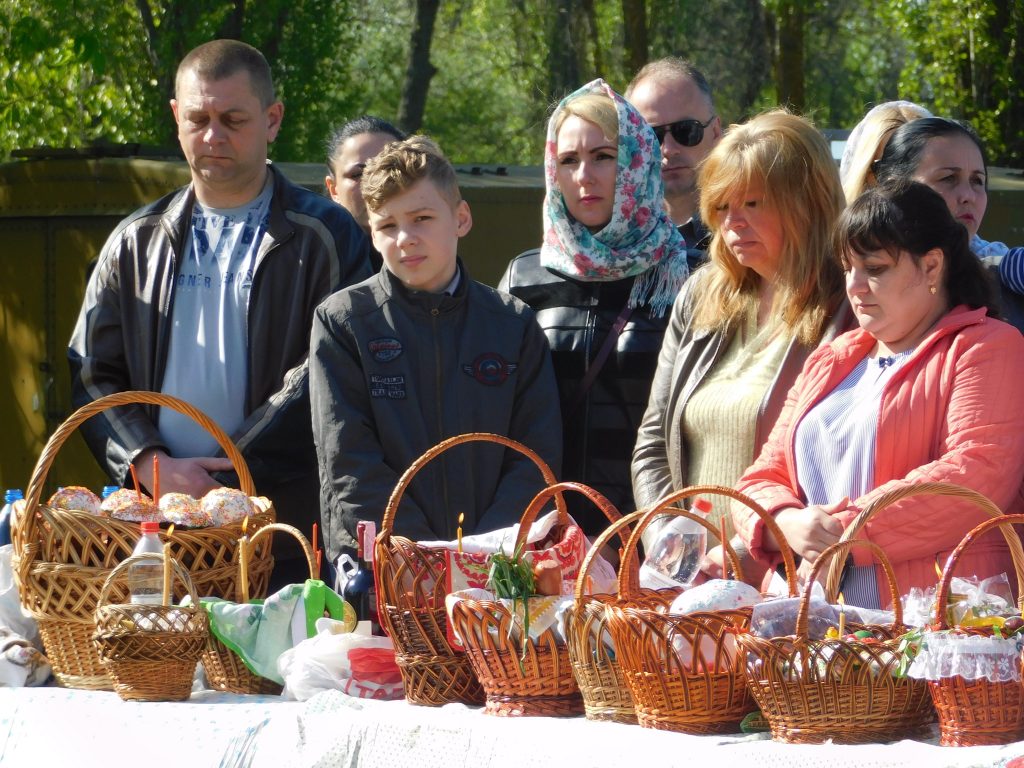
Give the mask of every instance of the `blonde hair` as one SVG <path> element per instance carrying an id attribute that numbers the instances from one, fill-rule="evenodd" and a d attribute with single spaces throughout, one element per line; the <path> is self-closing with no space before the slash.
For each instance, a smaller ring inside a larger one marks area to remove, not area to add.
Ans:
<path id="1" fill-rule="evenodd" d="M 554 131 L 556 137 L 568 116 L 575 116 L 596 125 L 602 132 L 605 139 L 617 145 L 618 139 L 618 116 L 615 104 L 610 97 L 602 93 L 585 93 L 567 103 L 558 114 L 555 121 Z"/>
<path id="2" fill-rule="evenodd" d="M 758 308 L 760 276 L 751 269 L 741 265 L 726 243 L 720 229 L 725 202 L 757 183 L 763 187 L 765 208 L 779 217 L 783 238 L 771 313 L 772 321 L 784 326 L 804 344 L 816 344 L 831 314 L 841 299 L 844 283 L 833 253 L 832 228 L 844 204 L 838 173 L 827 142 L 810 121 L 782 110 L 774 110 L 754 117 L 745 124 L 732 125 L 699 169 L 700 215 L 714 233 L 709 249 L 710 264 L 694 308 L 694 326 L 701 329 L 722 330 Z"/>
<path id="3" fill-rule="evenodd" d="M 378 155 L 367 162 L 360 184 L 363 197 L 368 210 L 375 213 L 389 200 L 408 189 L 422 179 L 428 179 L 434 183 L 444 198 L 455 208 L 462 201 L 455 169 L 435 142 L 423 135 L 414 135 L 404 140 L 389 143 Z"/>
<path id="4" fill-rule="evenodd" d="M 857 134 L 855 147 L 843 170 L 842 186 L 847 203 L 851 203 L 867 189 L 877 184 L 873 165 L 880 158 L 891 135 L 900 127 L 910 121 L 932 115 L 929 111 L 923 107 L 909 102 L 890 102 L 876 107 L 868 113 L 855 130 Z M 853 133 L 850 140 L 854 140 Z"/>

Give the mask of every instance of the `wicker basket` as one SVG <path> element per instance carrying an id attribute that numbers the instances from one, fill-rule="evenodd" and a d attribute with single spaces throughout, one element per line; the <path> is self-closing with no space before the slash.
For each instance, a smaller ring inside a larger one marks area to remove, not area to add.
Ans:
<path id="1" fill-rule="evenodd" d="M 935 717 L 924 681 L 894 675 L 900 663 L 899 638 L 906 630 L 895 579 L 890 562 L 878 545 L 865 540 L 847 540 L 827 547 L 816 561 L 804 588 L 796 620 L 795 635 L 768 639 L 744 633 L 736 639 L 746 659 L 745 672 L 752 692 L 776 740 L 791 743 L 821 743 L 828 739 L 840 744 L 863 744 L 921 736 Z M 851 624 L 851 629 L 867 629 L 873 634 L 872 642 L 833 639 L 811 640 L 808 635 L 808 606 L 814 581 L 823 564 L 843 559 L 854 545 L 868 546 L 876 555 L 886 575 L 894 608 L 894 623 L 888 626 Z"/>
<path id="2" fill-rule="evenodd" d="M 928 682 L 933 702 L 939 717 L 941 746 L 972 746 L 1006 744 L 1024 739 L 1024 674 L 1019 682 L 991 682 L 986 679 L 967 680 L 959 676 Z M 1019 605 L 1024 607 L 1024 555 L 1018 535 L 1009 523 L 1024 524 L 1024 514 L 1011 514 L 984 521 L 969 532 L 948 558 L 937 591 L 935 622 L 938 629 L 945 629 L 949 589 L 956 566 L 964 550 L 998 525 L 1007 540 L 1017 575 Z M 981 634 L 981 630 L 960 628 L 966 634 Z M 1022 664 L 1019 655 L 1016 663 Z"/>
<path id="3" fill-rule="evenodd" d="M 50 508 L 40 503 L 47 476 L 57 453 L 81 423 L 92 416 L 120 405 L 144 403 L 171 408 L 191 417 L 213 435 L 237 471 L 241 489 L 251 496 L 256 492 L 245 461 L 231 441 L 213 421 L 186 402 L 159 393 L 132 391 L 105 396 L 76 410 L 50 437 L 35 466 L 24 502 L 15 519 L 12 532 L 14 573 L 23 606 L 37 619 L 46 652 L 59 685 L 72 688 L 111 689 L 112 681 L 101 663 L 92 639 L 95 612 L 102 587 L 114 566 L 131 556 L 139 535 L 139 524 L 78 512 Z M 225 595 L 234 593 L 237 571 L 232 561 L 235 543 L 241 534 L 241 522 L 225 526 L 176 530 L 172 544 L 172 555 L 189 573 L 198 594 Z M 273 564 L 269 539 L 253 552 L 250 583 L 254 594 L 265 594 Z M 274 520 L 274 511 L 268 499 L 254 498 L 259 512 L 248 523 L 252 531 Z M 176 597 L 184 596 L 184 587 L 177 585 Z M 119 601 L 126 593 L 122 592 L 114 597 Z"/>
<path id="4" fill-rule="evenodd" d="M 470 433 L 446 439 L 423 454 L 403 474 L 389 498 L 375 545 L 375 563 L 374 570 L 380 623 L 395 644 L 397 663 L 401 671 L 407 700 L 414 704 L 437 706 L 452 702 L 480 704 L 484 701 L 483 691 L 464 652 L 453 649 L 448 641 L 445 608 L 447 564 L 445 550 L 422 547 L 407 538 L 392 534 L 396 514 L 404 493 L 416 475 L 427 463 L 455 446 L 471 442 L 497 443 L 526 455 L 538 468 L 546 486 L 556 482 L 553 472 L 536 453 L 521 443 L 503 436 L 485 433 Z M 564 513 L 564 501 L 559 497 L 555 502 Z"/>
<path id="5" fill-rule="evenodd" d="M 188 606 L 128 604 L 107 604 L 115 578 L 133 564 L 145 560 L 164 561 L 160 555 L 147 553 L 130 557 L 112 570 L 102 588 L 95 617 L 95 632 L 92 638 L 102 662 L 114 681 L 114 689 L 124 701 L 184 701 L 190 697 L 196 665 L 208 639 L 208 621 L 205 612 L 200 608 L 193 584 L 186 571 L 176 561 L 171 560 L 171 569 L 187 590 L 193 603 Z"/>
<path id="6" fill-rule="evenodd" d="M 584 713 L 583 700 L 574 676 L 567 646 L 557 638 L 554 630 L 549 628 L 524 646 L 512 633 L 515 621 L 512 613 L 502 602 L 462 599 L 451 604 L 451 619 L 454 630 L 462 640 L 470 661 L 486 695 L 485 713 L 500 716 L 572 716 Z M 613 521 L 619 517 L 615 507 L 596 491 L 578 483 L 563 482 L 548 487 L 534 497 L 521 519 L 513 551 L 518 551 L 525 542 L 531 526 L 541 509 L 553 498 L 561 498 L 565 491 L 578 492 L 594 502 Z M 559 510 L 564 523 L 568 521 L 567 512 Z"/>
<path id="7" fill-rule="evenodd" d="M 279 695 L 282 691 L 282 686 L 274 681 L 254 673 L 237 654 L 226 645 L 211 631 L 209 637 L 209 642 L 201 656 L 209 688 L 233 693 Z M 314 554 L 311 545 L 302 533 L 293 526 L 281 523 L 271 523 L 261 528 L 250 537 L 248 547 L 254 547 L 257 541 L 265 535 L 269 536 L 275 531 L 289 534 L 299 542 L 306 557 L 310 572 L 310 578 L 316 578 L 317 574 Z M 243 600 L 239 578 L 238 601 Z M 240 571 L 241 563 L 237 565 Z"/>
<path id="8" fill-rule="evenodd" d="M 599 552 L 617 535 L 625 543 L 632 531 L 631 526 L 639 522 L 647 512 L 642 510 L 627 515 L 614 523 L 595 540 L 580 570 L 575 587 L 575 603 L 566 613 L 566 640 L 575 677 L 583 697 L 586 717 L 592 720 L 604 720 L 633 724 L 638 722 L 632 695 L 620 664 L 604 639 L 608 637 L 606 606 L 616 602 L 617 594 L 585 594 L 590 567 Z M 632 599 L 631 604 L 655 610 L 666 609 L 679 592 L 675 590 L 653 590 L 639 587 L 637 557 L 634 549 L 627 564 L 623 558 L 620 567 L 629 569 Z M 672 508 L 674 514 L 686 517 L 707 528 L 714 537 L 720 533 L 703 518 L 685 511 Z M 735 572 L 740 572 L 740 566 L 730 546 L 725 544 Z M 619 553 L 624 555 L 624 546 Z"/>
<path id="9" fill-rule="evenodd" d="M 633 697 L 639 724 L 643 727 L 699 734 L 737 732 L 744 716 L 755 709 L 743 675 L 741 655 L 733 651 L 735 631 L 749 627 L 751 609 L 695 612 L 687 615 L 670 615 L 646 603 L 635 588 L 628 569 L 619 568 L 619 599 L 606 607 L 607 622 L 617 650 L 617 657 Z M 646 512 L 627 542 L 625 556 L 632 558 L 643 531 L 659 516 L 677 514 L 671 507 L 686 498 L 701 495 L 721 495 L 745 504 L 759 515 L 780 543 L 790 594 L 796 595 L 794 562 L 784 536 L 772 517 L 751 499 L 729 488 L 720 486 L 692 486 L 670 494 Z M 694 664 L 684 665 L 674 646 L 681 643 L 688 649 Z M 666 590 L 672 599 L 681 590 Z M 732 552 L 730 558 L 735 569 L 738 564 Z M 713 664 L 705 662 L 710 654 Z"/>

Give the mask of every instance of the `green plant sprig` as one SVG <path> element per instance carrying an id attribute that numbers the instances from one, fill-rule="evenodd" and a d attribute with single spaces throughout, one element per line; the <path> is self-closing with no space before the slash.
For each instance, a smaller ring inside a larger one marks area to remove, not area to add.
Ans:
<path id="1" fill-rule="evenodd" d="M 529 635 L 530 618 L 528 598 L 535 593 L 535 582 L 532 567 L 523 559 L 522 543 L 511 556 L 505 554 L 503 550 L 493 555 L 488 580 L 491 590 L 500 598 L 513 600 L 513 613 L 521 600 L 524 607 L 524 625 L 522 637 L 520 666 L 525 659 Z M 511 637 L 512 625 L 509 630 Z"/>

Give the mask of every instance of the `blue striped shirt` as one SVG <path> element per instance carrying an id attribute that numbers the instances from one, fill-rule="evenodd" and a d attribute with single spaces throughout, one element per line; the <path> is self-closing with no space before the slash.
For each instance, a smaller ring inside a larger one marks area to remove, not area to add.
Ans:
<path id="1" fill-rule="evenodd" d="M 888 357 L 862 360 L 837 387 L 810 410 L 797 426 L 795 441 L 796 470 L 801 490 L 808 505 L 823 505 L 833 503 L 845 497 L 852 499 L 862 496 L 874 487 L 873 477 L 876 435 L 881 396 L 886 384 L 911 354 L 912 349 Z M 873 566 L 849 568 L 843 582 L 844 598 L 847 604 L 870 608 L 880 606 Z"/>

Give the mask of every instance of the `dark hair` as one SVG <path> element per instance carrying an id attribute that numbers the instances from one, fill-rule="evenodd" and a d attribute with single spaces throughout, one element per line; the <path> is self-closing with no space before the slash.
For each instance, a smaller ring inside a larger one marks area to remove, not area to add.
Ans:
<path id="1" fill-rule="evenodd" d="M 248 73 L 253 93 L 258 97 L 263 107 L 268 107 L 276 101 L 274 87 L 270 67 L 262 53 L 252 46 L 237 40 L 219 39 L 201 45 L 193 49 L 183 58 L 178 67 L 175 79 L 175 95 L 179 91 L 182 77 L 188 71 L 194 72 L 199 78 L 209 81 L 218 81 L 230 77 L 240 70 Z"/>
<path id="2" fill-rule="evenodd" d="M 988 169 L 984 148 L 977 134 L 969 124 L 941 117 L 925 117 L 909 121 L 900 127 L 892 134 L 881 155 L 874 165 L 874 174 L 879 183 L 897 180 L 910 180 L 917 170 L 927 143 L 933 138 L 944 136 L 964 136 L 970 139 L 977 147 L 981 155 L 983 164 Z"/>
<path id="3" fill-rule="evenodd" d="M 398 141 L 406 140 L 407 136 L 403 131 L 384 119 L 370 115 L 361 115 L 345 123 L 332 134 L 326 145 L 326 162 L 329 173 L 333 176 L 332 162 L 340 147 L 350 138 L 364 134 L 379 133 L 389 135 Z"/>
<path id="4" fill-rule="evenodd" d="M 624 94 L 627 100 L 639 84 L 644 80 L 650 78 L 690 78 L 707 99 L 709 105 L 713 107 L 713 96 L 712 89 L 705 75 L 691 62 L 678 56 L 669 56 L 647 63 L 633 77 Z"/>
<path id="5" fill-rule="evenodd" d="M 973 308 L 987 307 L 990 316 L 999 316 L 994 289 L 986 269 L 970 249 L 968 232 L 965 227 L 953 217 L 941 195 L 926 185 L 918 182 L 899 180 L 870 188 L 844 210 L 837 221 L 835 232 L 835 251 L 846 269 L 850 252 L 863 255 L 884 249 L 895 261 L 906 251 L 917 265 L 925 253 L 935 248 L 940 248 L 944 255 L 943 285 L 951 307 L 963 304 Z"/>

